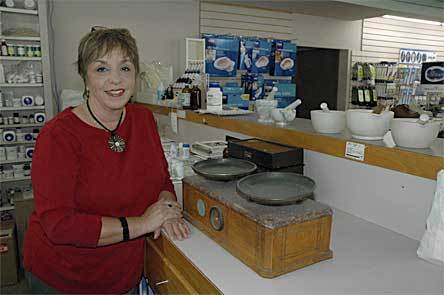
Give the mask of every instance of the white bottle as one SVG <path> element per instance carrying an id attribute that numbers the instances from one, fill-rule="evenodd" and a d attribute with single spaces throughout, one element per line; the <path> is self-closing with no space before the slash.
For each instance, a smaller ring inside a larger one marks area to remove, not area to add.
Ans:
<path id="1" fill-rule="evenodd" d="M 206 106 L 208 111 L 222 111 L 222 108 L 223 96 L 222 92 L 218 86 L 212 85 L 210 83 L 210 87 L 207 93 L 207 106 Z"/>

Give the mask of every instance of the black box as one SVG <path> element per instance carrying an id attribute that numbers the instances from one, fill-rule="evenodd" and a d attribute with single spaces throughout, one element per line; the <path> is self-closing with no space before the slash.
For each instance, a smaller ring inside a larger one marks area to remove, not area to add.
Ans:
<path id="1" fill-rule="evenodd" d="M 301 172 L 304 164 L 303 157 L 303 148 L 291 147 L 252 138 L 254 139 L 240 140 L 228 140 L 228 156 L 230 157 L 248 160 L 259 166 L 261 166 L 273 171 L 291 171 L 299 173 Z"/>

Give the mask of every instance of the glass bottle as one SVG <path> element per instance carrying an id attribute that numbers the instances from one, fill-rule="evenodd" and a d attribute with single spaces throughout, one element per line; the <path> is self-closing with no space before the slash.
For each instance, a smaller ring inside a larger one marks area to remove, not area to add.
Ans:
<path id="1" fill-rule="evenodd" d="M 188 85 L 184 85 L 186 86 L 182 89 L 182 105 L 183 109 L 191 109 L 191 94 L 192 90 L 190 89 Z"/>

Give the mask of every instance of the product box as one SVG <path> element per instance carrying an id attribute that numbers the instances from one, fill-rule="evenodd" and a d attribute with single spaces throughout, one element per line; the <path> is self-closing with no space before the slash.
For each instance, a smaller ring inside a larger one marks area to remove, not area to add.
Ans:
<path id="1" fill-rule="evenodd" d="M 440 61 L 442 62 L 428 62 L 422 63 L 421 76 L 421 84 L 429 84 L 444 85 L 444 62 Z"/>
<path id="2" fill-rule="evenodd" d="M 248 109 L 249 105 L 249 101 L 248 96 L 243 96 L 244 90 L 243 88 L 238 85 L 231 85 L 229 84 L 223 87 L 223 93 L 227 98 L 227 105 L 233 107 L 237 107 L 243 109 Z"/>
<path id="3" fill-rule="evenodd" d="M 278 108 L 283 108 L 287 106 L 296 100 L 296 84 L 292 83 L 279 83 L 274 85 L 278 88 L 278 90 L 275 95 L 275 98 L 278 102 Z"/>
<path id="4" fill-rule="evenodd" d="M 253 47 L 255 43 L 255 38 L 242 37 L 240 40 L 239 45 L 239 67 L 237 67 L 241 70 L 244 70 L 251 71 L 252 65 L 252 59 Z"/>
<path id="5" fill-rule="evenodd" d="M 296 44 L 290 42 L 285 40 L 274 40 L 272 46 L 272 62 L 270 66 L 270 74 L 277 76 L 294 76 L 296 72 L 296 57 L 297 49 Z"/>
<path id="6" fill-rule="evenodd" d="M 217 35 L 203 35 L 205 40 L 206 56 L 206 72 L 211 76 L 225 77 L 229 77 L 236 76 L 237 69 L 238 65 L 239 45 L 239 41 L 238 37 L 233 36 Z"/>
<path id="7" fill-rule="evenodd" d="M 272 44 L 270 40 L 264 39 L 259 39 L 254 42 L 254 44 L 252 50 L 252 63 L 251 72 L 256 73 L 268 73 L 270 68 L 270 56 Z"/>

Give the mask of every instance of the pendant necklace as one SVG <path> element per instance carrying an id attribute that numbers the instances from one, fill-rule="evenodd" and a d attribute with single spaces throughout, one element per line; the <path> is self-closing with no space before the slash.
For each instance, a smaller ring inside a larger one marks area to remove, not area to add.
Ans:
<path id="1" fill-rule="evenodd" d="M 106 130 L 112 134 L 108 140 L 108 145 L 111 150 L 115 152 L 120 152 L 118 153 L 125 151 L 126 145 L 126 144 L 123 138 L 116 134 L 116 131 L 119 127 L 120 126 L 123 115 L 123 110 L 122 112 L 116 127 L 112 130 L 109 129 L 105 126 L 96 118 L 91 109 L 89 105 L 89 101 L 88 99 L 86 100 L 87 108 L 92 118 L 102 127 Z"/>

